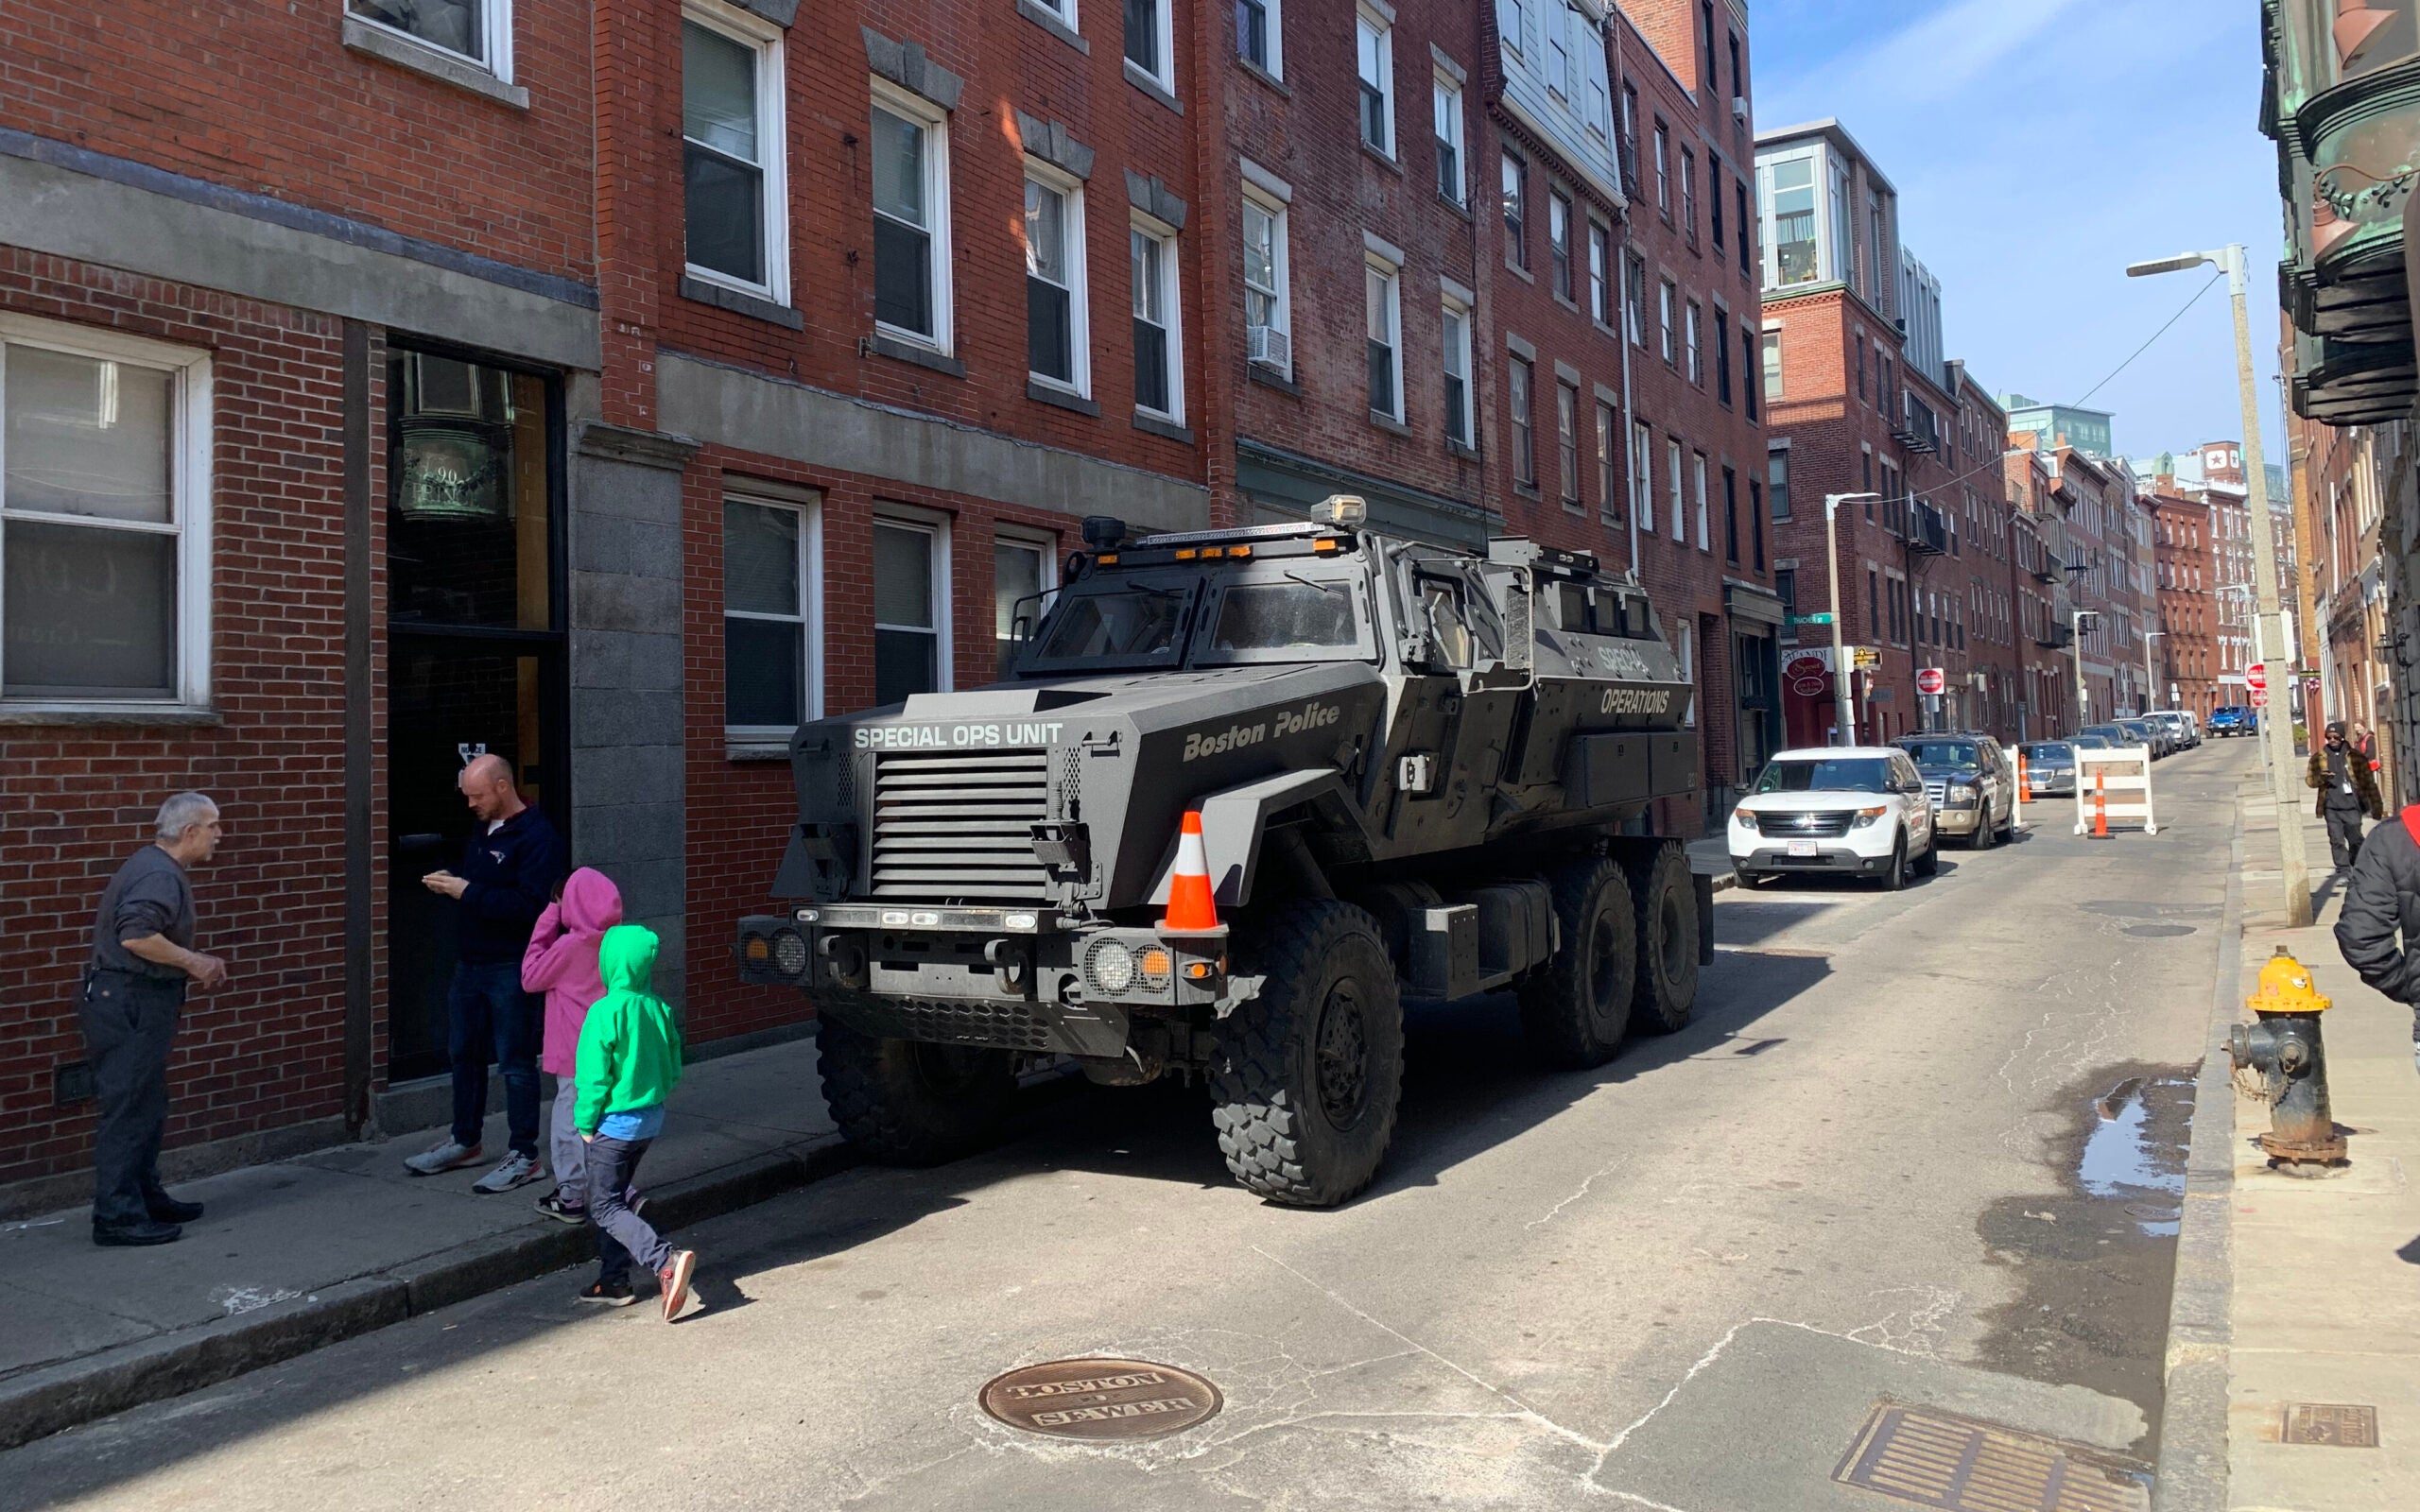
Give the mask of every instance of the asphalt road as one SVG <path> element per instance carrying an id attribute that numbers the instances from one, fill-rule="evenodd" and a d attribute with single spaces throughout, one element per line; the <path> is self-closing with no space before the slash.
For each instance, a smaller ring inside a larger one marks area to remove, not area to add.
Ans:
<path id="1" fill-rule="evenodd" d="M 1877 1400 L 1913 1401 L 2150 1456 L 2155 1449 L 2177 1171 L 2220 946 L 2236 782 L 2257 762 L 2249 743 L 2226 743 L 2159 765 L 2162 833 L 2088 842 L 2053 821 L 2013 848 L 1946 856 L 1938 878 L 1893 896 L 1832 882 L 1725 895 L 1697 1023 L 1589 1074 L 1543 1074 L 1529 1063 L 1502 1002 L 1471 1003 L 1414 1019 L 1406 1107 L 1391 1160 L 1370 1195 L 1331 1213 L 1266 1207 L 1226 1182 L 1198 1093 L 1086 1090 L 1030 1109 L 1027 1133 L 989 1156 L 927 1173 L 861 1170 L 696 1229 L 706 1308 L 667 1328 L 649 1306 L 598 1314 L 570 1301 L 584 1274 L 553 1277 L 0 1455 L 0 1506 L 493 1508 L 572 1504 L 800 1508 L 1655 1507 L 1728 1512 L 1892 1505 L 1831 1478 Z M 1080 1354 L 1128 1357 L 1201 1370 L 1225 1396 L 1221 1414 L 1177 1437 L 1091 1447 L 1016 1434 L 977 1408 L 982 1383 L 1010 1366 Z"/>

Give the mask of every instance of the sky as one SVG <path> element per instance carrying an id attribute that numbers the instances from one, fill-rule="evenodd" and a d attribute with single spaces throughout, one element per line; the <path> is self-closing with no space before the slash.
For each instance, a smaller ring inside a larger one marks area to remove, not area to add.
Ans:
<path id="1" fill-rule="evenodd" d="M 2248 248 L 2251 330 L 2268 461 L 2283 460 L 2275 272 L 2282 236 L 2274 146 L 2256 128 L 2261 76 L 2257 0 L 1750 0 L 1752 79 L 1758 130 L 1836 116 L 1899 192 L 1902 242 L 1943 282 L 1945 345 L 1986 388 L 2070 404 L 2101 381 L 2209 281 L 2210 269 L 2129 281 L 2125 264 L 2240 242 Z M 2238 436 L 2242 429 L 2225 285 L 2221 282 L 2088 404 L 2113 412 L 2116 449 L 2138 457 Z"/>

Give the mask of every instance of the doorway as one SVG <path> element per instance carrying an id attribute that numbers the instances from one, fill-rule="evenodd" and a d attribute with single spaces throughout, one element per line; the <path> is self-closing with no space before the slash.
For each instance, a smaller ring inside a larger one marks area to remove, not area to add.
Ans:
<path id="1" fill-rule="evenodd" d="M 421 881 L 429 871 L 457 868 L 475 824 L 455 783 L 464 765 L 485 753 L 508 762 L 522 794 L 569 834 L 564 753 L 567 710 L 560 542 L 563 472 L 560 390 L 553 378 L 441 351 L 398 350 L 391 356 L 387 558 L 389 596 L 387 675 L 389 1076 L 400 1081 L 447 1071 L 447 996 L 455 960 L 455 902 L 429 891 Z"/>

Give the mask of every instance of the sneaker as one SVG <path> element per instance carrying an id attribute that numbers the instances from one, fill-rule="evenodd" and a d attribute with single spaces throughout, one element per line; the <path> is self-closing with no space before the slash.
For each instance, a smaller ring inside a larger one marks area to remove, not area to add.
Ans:
<path id="1" fill-rule="evenodd" d="M 694 1250 L 682 1249 L 673 1251 L 668 1263 L 658 1272 L 662 1288 L 664 1319 L 668 1323 L 676 1319 L 687 1302 L 697 1259 Z"/>
<path id="2" fill-rule="evenodd" d="M 608 1283 L 600 1280 L 591 1282 L 577 1295 L 577 1301 L 614 1307 L 625 1307 L 635 1304 L 638 1299 L 628 1280 Z"/>
<path id="3" fill-rule="evenodd" d="M 473 1191 L 484 1194 L 500 1194 L 543 1178 L 545 1173 L 534 1156 L 517 1151 L 510 1154 L 503 1162 L 474 1184 Z"/>
<path id="4" fill-rule="evenodd" d="M 585 1223 L 587 1216 L 584 1205 L 567 1204 L 563 1199 L 562 1190 L 559 1188 L 534 1204 L 537 1212 L 560 1222 L 574 1225 Z"/>
<path id="5" fill-rule="evenodd" d="M 407 1158 L 403 1161 L 407 1171 L 416 1176 L 431 1176 L 479 1162 L 484 1155 L 479 1144 L 464 1145 L 448 1138 L 420 1155 Z"/>

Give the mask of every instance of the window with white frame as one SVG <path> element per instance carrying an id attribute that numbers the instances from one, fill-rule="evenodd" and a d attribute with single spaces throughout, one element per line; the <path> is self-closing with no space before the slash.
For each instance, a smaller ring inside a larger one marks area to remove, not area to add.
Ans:
<path id="1" fill-rule="evenodd" d="M 947 134 L 945 116 L 918 98 L 875 81 L 872 119 L 876 323 L 888 332 L 945 352 L 950 349 L 952 321 Z"/>
<path id="2" fill-rule="evenodd" d="M 0 703 L 35 705 L 206 704 L 210 694 L 211 364 L 207 353 L 90 329 L 0 314 Z"/>
<path id="3" fill-rule="evenodd" d="M 1290 373 L 1288 265 L 1286 209 L 1282 203 L 1246 191 L 1241 221 L 1249 359 L 1283 373 Z"/>
<path id="4" fill-rule="evenodd" d="M 1025 185 L 1025 230 L 1028 270 L 1028 363 L 1032 378 L 1082 395 L 1090 392 L 1087 281 L 1085 274 L 1081 188 L 1079 181 L 1028 162 Z"/>
<path id="5" fill-rule="evenodd" d="M 1668 124 L 1658 118 L 1653 127 L 1653 164 L 1655 175 L 1655 201 L 1659 212 L 1668 223 L 1671 222 L 1673 211 L 1670 178 L 1670 132 Z"/>
<path id="6" fill-rule="evenodd" d="M 1159 227 L 1137 220 L 1130 226 L 1130 253 L 1135 368 L 1135 408 L 1181 423 L 1184 418 L 1183 349 L 1176 237 Z"/>
<path id="7" fill-rule="evenodd" d="M 817 507 L 735 495 L 725 498 L 723 544 L 725 727 L 733 736 L 784 736 L 799 724 L 820 716 L 821 611 L 820 512 Z"/>
<path id="8" fill-rule="evenodd" d="M 1692 453 L 1693 493 L 1696 522 L 1696 544 L 1701 551 L 1710 551 L 1708 495 L 1708 460 L 1703 453 Z"/>
<path id="9" fill-rule="evenodd" d="M 1475 446 L 1472 420 L 1473 400 L 1470 380 L 1472 352 L 1471 314 L 1467 305 L 1447 299 L 1441 309 L 1446 436 L 1450 442 L 1467 448 Z"/>
<path id="10" fill-rule="evenodd" d="M 1775 329 L 1768 329 L 1761 335 L 1761 362 L 1764 397 L 1768 404 L 1786 398 L 1782 354 L 1782 333 Z"/>
<path id="11" fill-rule="evenodd" d="M 1374 256 L 1365 259 L 1366 346 L 1371 412 L 1400 422 L 1403 413 L 1400 353 L 1400 322 L 1399 276 L 1395 266 Z"/>
<path id="12" fill-rule="evenodd" d="M 1124 0 L 1124 58 L 1130 65 L 1164 89 L 1174 92 L 1170 0 Z"/>
<path id="13" fill-rule="evenodd" d="M 994 545 L 994 572 L 995 638 L 997 652 L 996 675 L 1003 679 L 1008 677 L 1021 636 L 1029 636 L 1048 604 L 1048 594 L 1056 588 L 1055 547 L 1050 541 L 1004 535 L 995 537 Z"/>
<path id="14" fill-rule="evenodd" d="M 1283 78 L 1282 0 L 1236 0 L 1235 10 L 1238 56 L 1273 78 Z"/>
<path id="15" fill-rule="evenodd" d="M 1610 326 L 1613 319 L 1611 279 L 1611 235 L 1608 228 L 1591 219 L 1589 226 L 1588 263 L 1591 316 L 1599 323 Z"/>
<path id="16" fill-rule="evenodd" d="M 1677 367 L 1679 358 L 1678 322 L 1679 318 L 1679 297 L 1677 287 L 1670 280 L 1663 280 L 1659 289 L 1659 308 L 1662 359 L 1669 366 Z"/>
<path id="17" fill-rule="evenodd" d="M 511 0 L 347 0 L 347 12 L 354 18 L 403 34 L 416 42 L 475 62 L 505 83 L 512 80 L 512 27 Z"/>
<path id="18" fill-rule="evenodd" d="M 1685 544 L 1685 455 L 1683 443 L 1678 438 L 1667 438 L 1668 498 L 1671 539 L 1679 545 Z"/>
<path id="19" fill-rule="evenodd" d="M 1575 511 L 1582 504 L 1581 456 L 1579 434 L 1580 395 L 1577 386 L 1569 381 L 1557 380 L 1557 428 L 1559 481 L 1562 501 Z"/>
<path id="20" fill-rule="evenodd" d="M 1655 512 L 1652 507 L 1652 432 L 1650 425 L 1642 421 L 1634 421 L 1626 458 L 1629 479 L 1633 517 L 1645 534 L 1653 535 L 1655 527 Z"/>
<path id="21" fill-rule="evenodd" d="M 1595 438 L 1599 508 L 1608 517 L 1614 516 L 1616 494 L 1615 472 L 1617 420 L 1615 405 L 1600 398 L 1595 407 Z"/>
<path id="22" fill-rule="evenodd" d="M 689 274 L 787 302 L 787 233 L 780 30 L 730 7 L 686 9 L 683 18 L 683 85 L 685 259 Z"/>
<path id="23" fill-rule="evenodd" d="M 1573 208 L 1570 198 L 1559 190 L 1550 190 L 1548 230 L 1551 289 L 1555 295 L 1566 301 L 1572 300 L 1574 295 L 1572 232 Z"/>
<path id="24" fill-rule="evenodd" d="M 1363 142 L 1382 155 L 1392 157 L 1392 26 L 1378 12 L 1364 7 L 1357 14 L 1357 42 L 1360 109 L 1360 129 Z"/>
<path id="25" fill-rule="evenodd" d="M 1508 150 L 1502 154 L 1502 209 L 1507 243 L 1508 266 L 1526 271 L 1530 268 L 1530 256 L 1525 232 L 1527 203 L 1526 161 Z"/>
<path id="26" fill-rule="evenodd" d="M 905 514 L 878 516 L 873 525 L 873 603 L 875 637 L 875 705 L 891 705 L 918 693 L 948 691 L 951 684 L 947 648 L 947 533 L 942 522 Z"/>
<path id="27" fill-rule="evenodd" d="M 1434 129 L 1437 158 L 1437 186 L 1440 197 L 1458 206 L 1466 204 L 1466 190 L 1463 170 L 1464 128 L 1461 85 L 1441 71 L 1434 76 L 1433 92 Z"/>
<path id="28" fill-rule="evenodd" d="M 1635 346 L 1645 347 L 1645 334 L 1646 266 L 1643 258 L 1635 253 L 1626 253 L 1624 263 L 1624 280 L 1625 317 L 1628 339 Z"/>
<path id="29" fill-rule="evenodd" d="M 1685 373 L 1690 383 L 1703 388 L 1704 381 L 1701 306 L 1695 300 L 1686 301 L 1685 334 Z"/>
<path id="30" fill-rule="evenodd" d="M 1509 359 L 1508 399 L 1513 434 L 1514 481 L 1522 488 L 1535 490 L 1537 481 L 1532 404 L 1533 367 L 1530 361 L 1516 354 Z"/>

